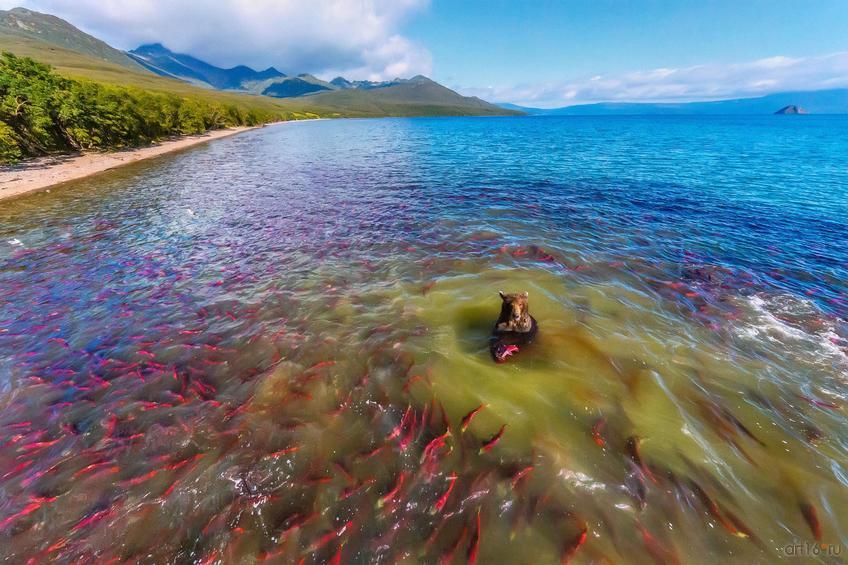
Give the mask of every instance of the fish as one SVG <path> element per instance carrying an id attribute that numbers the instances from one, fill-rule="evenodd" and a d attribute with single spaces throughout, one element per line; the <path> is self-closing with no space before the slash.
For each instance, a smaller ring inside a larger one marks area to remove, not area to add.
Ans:
<path id="1" fill-rule="evenodd" d="M 807 502 L 801 502 L 799 505 L 801 512 L 811 531 L 815 540 L 820 542 L 822 539 L 822 530 L 815 506 Z"/>
<path id="2" fill-rule="evenodd" d="M 657 565 L 664 565 L 668 563 L 676 565 L 681 563 L 673 552 L 665 547 L 640 524 L 637 524 L 642 536 L 644 547 Z"/>
<path id="3" fill-rule="evenodd" d="M 329 560 L 328 565 L 340 565 L 342 561 L 341 562 L 342 556 L 342 551 L 345 544 L 341 544 L 336 552 L 333 557 Z"/>
<path id="4" fill-rule="evenodd" d="M 400 421 L 397 425 L 392 431 L 386 439 L 389 441 L 399 437 L 408 424 L 410 416 L 412 418 L 413 410 L 411 404 L 406 410 Z"/>
<path id="5" fill-rule="evenodd" d="M 564 547 L 561 559 L 561 563 L 564 565 L 570 562 L 579 549 L 584 545 L 587 539 L 587 528 L 584 526 Z"/>
<path id="6" fill-rule="evenodd" d="M 520 482 L 528 475 L 534 470 L 534 466 L 530 465 L 516 472 L 511 479 L 511 485 L 513 489 L 516 489 Z"/>
<path id="7" fill-rule="evenodd" d="M 36 462 L 33 460 L 29 460 L 19 464 L 14 468 L 2 476 L 0 480 L 5 480 L 11 477 L 30 466 Z"/>
<path id="8" fill-rule="evenodd" d="M 401 438 L 399 442 L 399 446 L 401 451 L 405 451 L 410 445 L 415 437 L 418 420 L 417 415 L 413 410 L 413 417 L 411 425 L 409 425 L 407 433 Z M 423 424 L 423 418 L 422 421 Z"/>
<path id="9" fill-rule="evenodd" d="M 399 473 L 399 474 L 394 487 L 379 499 L 377 504 L 378 508 L 381 508 L 394 499 L 403 487 L 404 484 L 409 474 L 406 470 Z"/>
<path id="10" fill-rule="evenodd" d="M 468 565 L 475 565 L 479 554 L 479 550 L 481 535 L 481 521 L 480 510 L 478 509 L 476 516 L 476 523 L 474 532 L 468 549 L 467 555 Z"/>
<path id="11" fill-rule="evenodd" d="M 602 448 L 606 446 L 606 441 L 604 437 L 604 433 L 606 429 L 606 418 L 601 417 L 593 424 L 592 428 L 591 433 L 593 440 L 598 446 Z"/>
<path id="12" fill-rule="evenodd" d="M 73 478 L 78 478 L 83 475 L 87 474 L 98 469 L 112 465 L 112 461 L 101 461 L 103 462 L 94 463 L 87 466 L 79 470 L 73 474 Z"/>
<path id="13" fill-rule="evenodd" d="M 644 475 L 634 462 L 627 462 L 632 469 L 626 474 L 624 484 L 626 490 L 636 504 L 638 510 L 642 510 L 646 507 L 647 487 Z"/>
<path id="14" fill-rule="evenodd" d="M 353 521 L 348 521 L 338 529 L 333 531 L 329 532 L 314 542 L 308 549 L 309 552 L 313 552 L 318 550 L 327 545 L 331 541 L 344 535 L 354 525 Z"/>
<path id="15" fill-rule="evenodd" d="M 420 461 L 422 473 L 430 476 L 435 475 L 440 455 L 439 451 L 443 448 L 447 447 L 446 455 L 452 452 L 453 447 L 448 445 L 446 440 L 452 435 L 449 429 L 446 432 L 430 441 L 424 448 Z"/>
<path id="16" fill-rule="evenodd" d="M 11 524 L 20 518 L 22 518 L 34 512 L 43 506 L 44 502 L 51 502 L 56 499 L 35 498 L 16 513 L 9 516 L 0 522 L 0 530 L 4 529 Z"/>
<path id="17" fill-rule="evenodd" d="M 339 500 L 345 500 L 361 492 L 365 491 L 372 485 L 376 483 L 376 479 L 372 478 L 362 480 L 362 483 L 358 485 L 345 488 L 339 496 Z"/>
<path id="18" fill-rule="evenodd" d="M 468 527 L 466 524 L 458 537 L 452 546 L 446 551 L 441 555 L 439 561 L 440 565 L 450 565 L 453 561 L 453 557 L 456 551 L 462 543 L 467 535 L 468 531 Z"/>
<path id="19" fill-rule="evenodd" d="M 626 441 L 626 451 L 633 462 L 641 472 L 653 482 L 657 484 L 657 480 L 645 464 L 641 456 L 640 449 L 641 438 L 637 436 L 630 436 Z"/>
<path id="20" fill-rule="evenodd" d="M 820 400 L 810 397 L 798 394 L 798 396 L 812 405 L 821 408 L 832 410 L 837 410 L 841 407 L 834 403 Z"/>
<path id="21" fill-rule="evenodd" d="M 747 533 L 737 528 L 735 524 L 721 513 L 717 504 L 695 481 L 690 480 L 690 486 L 692 490 L 698 497 L 707 510 L 710 515 L 717 521 L 730 533 L 735 536 L 744 538 L 749 537 Z"/>
<path id="22" fill-rule="evenodd" d="M 519 351 L 519 347 L 516 345 L 506 345 L 500 344 L 495 348 L 493 352 L 494 358 L 497 363 L 505 363 L 509 357 L 513 355 Z"/>
<path id="23" fill-rule="evenodd" d="M 505 423 L 492 437 L 485 441 L 483 443 L 478 453 L 486 453 L 490 451 L 498 444 L 502 437 L 505 431 L 506 425 Z"/>
<path id="24" fill-rule="evenodd" d="M 461 432 L 465 432 L 471 422 L 477 415 L 480 411 L 484 409 L 486 405 L 482 404 L 472 410 L 463 417 L 461 421 L 460 430 Z"/>
<path id="25" fill-rule="evenodd" d="M 103 510 L 95 512 L 89 515 L 81 520 L 71 528 L 72 531 L 76 531 L 81 529 L 91 524 L 106 518 L 111 515 L 115 512 L 113 508 L 108 508 Z"/>
<path id="26" fill-rule="evenodd" d="M 432 511 L 434 513 L 439 512 L 443 510 L 446 504 L 449 499 L 458 477 L 456 474 L 452 474 L 447 478 L 449 485 L 447 489 L 440 498 L 436 502 Z"/>

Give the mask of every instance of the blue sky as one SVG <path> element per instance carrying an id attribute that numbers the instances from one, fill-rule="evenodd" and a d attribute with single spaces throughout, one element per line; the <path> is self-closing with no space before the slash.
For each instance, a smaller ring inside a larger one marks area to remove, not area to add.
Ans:
<path id="1" fill-rule="evenodd" d="M 340 74 L 353 79 L 381 79 L 424 74 L 460 91 L 493 101 L 547 107 L 602 101 L 683 101 L 755 96 L 778 91 L 848 87 L 848 0 L 535 0 L 107 0 L 0 0 L 0 9 L 20 5 L 57 15 L 120 48 L 129 49 L 143 43 L 160 42 L 176 51 L 191 54 L 222 66 L 245 64 L 262 69 L 272 65 L 288 73 L 309 72 L 328 79 Z"/>
<path id="2" fill-rule="evenodd" d="M 434 74 L 437 78 L 483 85 L 504 82 L 538 82 L 605 73 L 616 73 L 665 67 L 685 67 L 708 63 L 732 64 L 780 55 L 795 57 L 820 55 L 848 50 L 848 0 L 745 1 L 741 0 L 641 1 L 584 0 L 523 2 L 499 0 L 434 0 L 425 11 L 406 25 L 405 34 L 426 46 L 432 54 Z"/>
<path id="3" fill-rule="evenodd" d="M 847 57 L 833 55 L 848 51 L 848 0 L 771 1 L 713 0 L 672 1 L 668 0 L 629 1 L 595 0 L 516 2 L 501 0 L 434 0 L 421 15 L 409 21 L 404 34 L 426 46 L 432 55 L 434 78 L 461 90 L 493 99 L 551 106 L 608 99 L 647 100 L 709 99 L 751 95 L 783 89 L 818 88 L 831 81 L 836 86 L 848 86 Z M 631 89 L 634 72 L 643 74 L 640 87 L 651 81 L 643 75 L 657 69 L 679 69 L 672 92 L 645 92 L 646 88 Z M 622 96 L 597 88 L 582 99 L 557 95 L 598 75 L 610 80 L 610 90 L 620 88 Z M 781 69 L 762 72 L 762 60 L 786 63 Z M 809 76 L 812 65 L 821 73 Z"/>

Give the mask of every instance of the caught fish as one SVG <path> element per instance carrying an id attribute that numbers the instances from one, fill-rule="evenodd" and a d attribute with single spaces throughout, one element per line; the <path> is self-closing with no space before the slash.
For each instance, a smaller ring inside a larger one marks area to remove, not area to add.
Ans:
<path id="1" fill-rule="evenodd" d="M 506 363 L 509 357 L 513 355 L 519 351 L 519 347 L 516 345 L 508 345 L 500 344 L 494 349 L 493 354 L 494 358 L 497 363 Z"/>

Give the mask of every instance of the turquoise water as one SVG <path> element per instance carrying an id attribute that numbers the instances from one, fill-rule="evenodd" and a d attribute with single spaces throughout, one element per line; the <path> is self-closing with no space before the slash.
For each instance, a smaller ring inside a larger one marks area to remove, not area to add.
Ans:
<path id="1" fill-rule="evenodd" d="M 848 118 L 820 116 L 480 118 L 354 120 L 280 124 L 0 205 L 0 555 L 8 559 L 156 562 L 479 562 L 552 563 L 770 561 L 786 557 L 789 544 L 810 543 L 834 551 L 848 546 L 848 429 L 845 410 L 848 349 Z M 540 338 L 505 365 L 492 364 L 485 341 L 499 310 L 497 291 L 528 291 Z M 807 559 L 827 563 L 839 557 L 820 552 Z"/>

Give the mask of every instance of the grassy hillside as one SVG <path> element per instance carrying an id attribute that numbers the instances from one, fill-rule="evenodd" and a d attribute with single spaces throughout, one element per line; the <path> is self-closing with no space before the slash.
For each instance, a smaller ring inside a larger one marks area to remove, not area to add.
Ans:
<path id="1" fill-rule="evenodd" d="M 83 54 L 93 59 L 106 62 L 137 71 L 144 70 L 141 66 L 122 51 L 113 48 L 106 43 L 94 37 L 83 32 L 67 22 L 54 16 L 33 11 L 22 8 L 15 8 L 7 11 L 0 10 L 0 29 L 3 35 L 22 40 L 42 43 Z"/>
<path id="2" fill-rule="evenodd" d="M 461 97 L 461 104 L 457 103 L 459 94 L 425 77 L 416 77 L 407 82 L 393 86 L 366 90 L 344 90 L 314 94 L 305 99 L 296 99 L 291 102 L 308 101 L 315 110 L 323 114 L 349 111 L 359 116 L 408 116 L 517 115 L 521 113 L 496 107 L 480 99 L 471 97 Z"/>
<path id="3" fill-rule="evenodd" d="M 76 80 L 56 74 L 52 68 L 27 57 L 19 57 L 7 52 L 0 55 L 0 162 L 12 162 L 22 158 L 58 152 L 116 148 L 142 145 L 173 136 L 199 133 L 225 127 L 246 125 L 251 126 L 278 120 L 285 114 L 278 109 L 264 111 L 250 105 L 225 103 L 205 97 L 187 96 L 85 80 Z"/>

